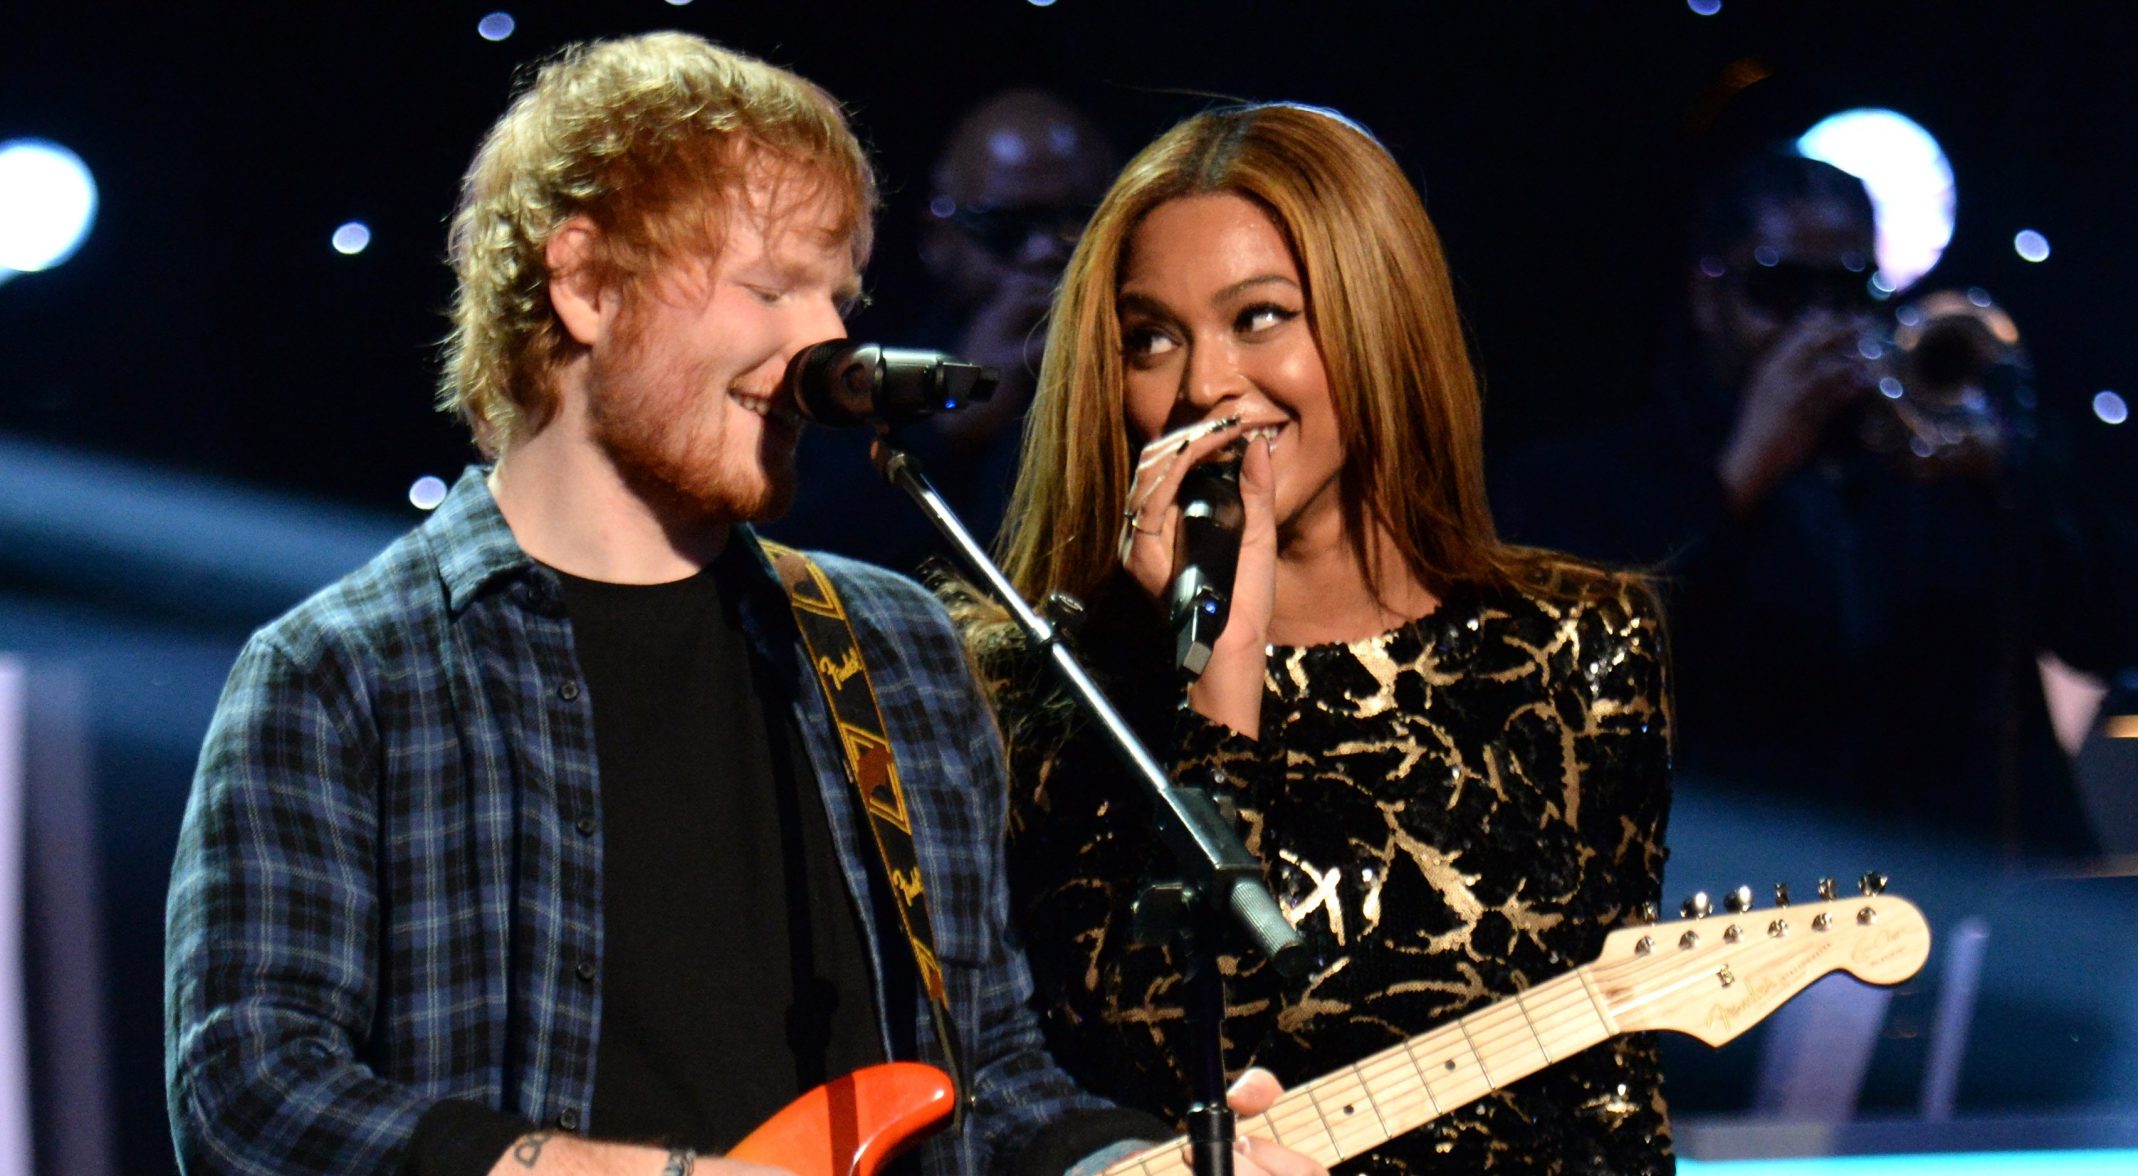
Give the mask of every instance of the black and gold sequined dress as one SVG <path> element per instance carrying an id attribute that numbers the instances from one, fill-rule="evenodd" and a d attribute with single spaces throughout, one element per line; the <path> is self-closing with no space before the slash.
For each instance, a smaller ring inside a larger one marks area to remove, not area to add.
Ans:
<path id="1" fill-rule="evenodd" d="M 1179 692 L 1165 671 L 1107 654 L 1126 648 L 1165 649 L 1163 634 L 1087 636 L 1084 646 L 1122 708 L 1145 730 L 1173 727 L 1176 779 L 1203 783 L 1237 803 L 1246 845 L 1262 860 L 1273 892 L 1324 964 L 1300 990 L 1285 993 L 1261 962 L 1228 960 L 1227 1069 L 1262 1064 L 1290 1085 L 1318 1076 L 1594 959 L 1608 930 L 1658 895 L 1669 790 L 1664 651 L 1653 604 L 1636 587 L 1609 582 L 1568 599 L 1498 590 L 1454 589 L 1432 615 L 1362 642 L 1273 650 L 1258 743 L 1173 708 Z M 1148 869 L 1167 864 L 1149 834 L 1148 806 L 1038 680 L 1030 659 L 982 651 L 1013 759 L 1012 885 L 1052 1050 L 1092 1090 L 1177 1120 L 1185 1109 L 1178 975 L 1163 949 L 1128 944 L 1128 909 Z M 1635 1173 L 1673 1168 L 1654 1043 L 1630 1036 L 1587 1050 L 1347 1164 L 1355 1171 Z"/>

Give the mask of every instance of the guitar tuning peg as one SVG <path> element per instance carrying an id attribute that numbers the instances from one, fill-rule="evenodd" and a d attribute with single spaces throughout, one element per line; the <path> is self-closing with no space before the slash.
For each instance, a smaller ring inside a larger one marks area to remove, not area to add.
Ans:
<path id="1" fill-rule="evenodd" d="M 1687 918 L 1706 918 L 1712 911 L 1712 904 L 1709 896 L 1704 890 L 1695 893 L 1682 904 L 1680 910 L 1681 915 Z"/>
<path id="2" fill-rule="evenodd" d="M 1741 914 L 1751 909 L 1753 905 L 1752 889 L 1747 885 L 1740 885 L 1725 896 L 1724 909 L 1733 914 Z"/>
<path id="3" fill-rule="evenodd" d="M 1775 903 L 1776 907 L 1786 907 L 1790 905 L 1790 894 L 1788 884 L 1784 882 L 1779 882 L 1774 885 Z"/>
<path id="4" fill-rule="evenodd" d="M 1818 880 L 1817 887 L 1817 892 L 1822 900 L 1834 900 L 1837 895 L 1834 879 L 1830 877 L 1823 877 Z"/>
<path id="5" fill-rule="evenodd" d="M 1660 914 L 1657 904 L 1653 901 L 1644 901 L 1638 908 L 1637 916 L 1640 921 L 1647 924 L 1653 924 L 1658 921 Z"/>
<path id="6" fill-rule="evenodd" d="M 1870 897 L 1882 894 L 1888 884 L 1889 879 L 1886 875 L 1874 871 L 1865 873 L 1859 880 L 1858 885 L 1860 892 L 1863 896 Z"/>

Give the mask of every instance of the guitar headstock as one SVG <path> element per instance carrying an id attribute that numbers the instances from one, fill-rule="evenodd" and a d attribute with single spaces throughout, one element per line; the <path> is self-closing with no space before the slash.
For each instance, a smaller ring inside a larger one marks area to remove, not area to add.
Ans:
<path id="1" fill-rule="evenodd" d="M 1883 893 L 1884 878 L 1866 874 L 1858 898 L 1837 898 L 1830 880 L 1820 883 L 1821 901 L 1789 905 L 1786 888 L 1777 887 L 1780 906 L 1754 911 L 1745 887 L 1730 895 L 1726 910 L 1713 913 L 1703 893 L 1687 903 L 1683 920 L 1613 931 L 1589 973 L 1620 1032 L 1671 1029 L 1717 1046 L 1737 1036 L 1827 973 L 1842 971 L 1870 984 L 1892 985 L 1914 976 L 1927 960 L 1931 935 L 1921 911 L 1903 898 Z"/>

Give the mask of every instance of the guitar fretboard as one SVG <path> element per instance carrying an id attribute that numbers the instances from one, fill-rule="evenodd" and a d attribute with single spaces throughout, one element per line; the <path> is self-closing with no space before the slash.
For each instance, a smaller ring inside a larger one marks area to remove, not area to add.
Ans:
<path id="1" fill-rule="evenodd" d="M 1622 1032 L 1672 1030 L 1719 1046 L 1763 1019 L 1822 975 L 1841 970 L 1869 983 L 1891 985 L 1915 975 L 1929 956 L 1930 931 L 1918 908 L 1895 896 L 1868 894 L 1863 899 L 1829 900 L 1753 916 L 1740 911 L 1612 932 L 1598 960 L 1285 1092 L 1266 1113 L 1238 1122 L 1238 1133 L 1272 1140 L 1325 1165 L 1335 1165 Z M 1151 1176 L 1191 1171 L 1186 1143 L 1174 1143 L 1132 1156 L 1108 1169 L 1107 1176 Z"/>
<path id="2" fill-rule="evenodd" d="M 1585 966 L 1286 1092 L 1265 1114 L 1240 1120 L 1237 1132 L 1271 1139 L 1326 1166 L 1356 1155 L 1613 1036 L 1617 1030 L 1590 978 Z M 1185 1144 L 1146 1151 L 1106 1170 L 1108 1176 L 1148 1176 L 1186 1172 L 1192 1167 Z"/>

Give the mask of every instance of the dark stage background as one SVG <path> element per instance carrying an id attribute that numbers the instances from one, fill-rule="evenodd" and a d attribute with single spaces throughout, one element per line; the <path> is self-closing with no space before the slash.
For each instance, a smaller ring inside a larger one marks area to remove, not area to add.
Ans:
<path id="1" fill-rule="evenodd" d="M 1300 100 L 1336 106 L 1376 131 L 1421 185 L 1446 243 L 1487 389 L 1489 444 L 1496 450 L 1605 423 L 1641 406 L 1672 299 L 1690 176 L 1714 160 L 1854 105 L 1891 105 L 1939 136 L 1957 173 L 1957 235 L 1929 284 L 1985 287 L 2019 319 L 2037 368 L 2042 414 L 2070 439 L 2086 494 L 2125 513 L 2138 498 L 2138 428 L 2095 418 L 2095 392 L 2137 393 L 2138 221 L 2129 213 L 2138 172 L 2138 10 L 2124 3 L 1726 3 L 1704 18 L 1679 1 L 1482 4 L 1218 2 L 755 3 L 450 3 L 10 4 L 0 16 L 0 140 L 29 135 L 64 142 L 94 170 L 103 200 L 94 232 L 69 264 L 0 284 L 1 645 L 85 682 L 79 720 L 89 757 L 99 923 L 65 932 L 101 945 L 103 1102 L 111 1167 L 155 1172 L 171 1165 L 160 1079 L 160 906 L 194 751 L 238 640 L 420 517 L 406 495 L 419 475 L 451 477 L 473 456 L 459 425 L 429 407 L 450 279 L 439 259 L 458 176 L 523 64 L 572 39 L 669 27 L 691 30 L 798 70 L 844 98 L 878 157 L 888 195 L 870 293 L 852 332 L 893 342 L 930 316 L 914 247 L 930 160 L 961 109 L 1012 83 L 1052 88 L 1094 112 L 1126 152 L 1215 96 Z M 2117 881 L 1951 879 L 1947 909 L 1961 913 L 1968 888 L 2022 925 L 2039 909 L 2060 912 L 2054 944 L 2086 943 L 2082 982 L 2061 951 L 2011 983 L 2041 1033 L 1991 1060 L 2017 1081 L 1962 1089 L 1963 1112 L 2119 1118 L 2138 1108 L 2138 1030 L 2130 984 L 2137 948 Z M 1750 820 L 1759 807 L 1693 800 L 1681 813 L 1674 890 L 1859 870 L 1847 831 Z M 1741 1112 L 1747 1079 L 1694 1058 L 1671 1090 L 1684 1116 Z M 344 257 L 328 236 L 349 219 L 369 224 L 370 248 Z M 2012 236 L 2039 229 L 2055 251 L 2038 266 L 2014 255 Z M 502 6 L 518 25 L 501 43 L 478 37 L 477 19 Z M 1767 78 L 1736 92 L 1723 79 L 1748 60 Z M 2046 948 L 1999 933 L 1992 959 Z M 1744 862 L 1749 878 L 1682 875 Z M 1935 864 L 1935 846 L 1893 853 Z"/>

